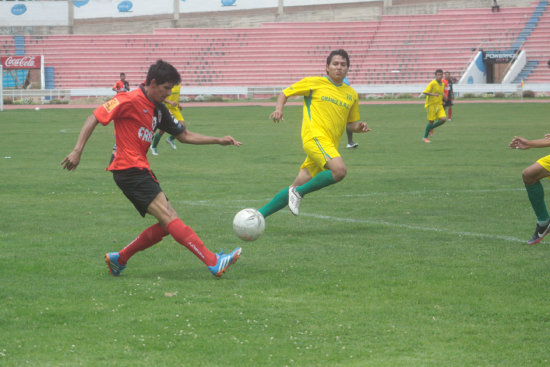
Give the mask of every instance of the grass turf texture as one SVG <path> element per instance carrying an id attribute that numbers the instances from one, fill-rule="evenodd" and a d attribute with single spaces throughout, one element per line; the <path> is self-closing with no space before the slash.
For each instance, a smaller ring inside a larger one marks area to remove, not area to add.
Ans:
<path id="1" fill-rule="evenodd" d="M 230 134 L 245 142 L 241 148 L 179 145 L 177 152 L 161 141 L 159 156 L 149 158 L 162 186 L 184 222 L 191 225 L 212 251 L 243 246 L 243 257 L 218 281 L 193 255 L 169 237 L 152 248 L 133 257 L 120 278 L 109 277 L 103 256 L 107 251 L 118 251 L 154 221 L 141 218 L 113 182 L 110 173 L 104 172 L 113 142 L 113 127 L 97 127 L 75 172 L 62 171 L 59 163 L 72 148 L 89 110 L 6 111 L 0 114 L 3 129 L 0 160 L 2 176 L 0 238 L 0 365 L 5 366 L 442 366 L 532 366 L 549 364 L 550 315 L 549 240 L 535 246 L 524 246 L 536 223 L 521 181 L 521 170 L 549 150 L 512 151 L 506 146 L 515 134 L 535 139 L 548 132 L 548 104 L 518 104 L 456 104 L 453 121 L 436 130 L 431 145 L 421 142 L 426 122 L 422 105 L 361 105 L 361 113 L 374 131 L 355 137 L 360 148 L 346 151 L 343 138 L 340 150 L 349 169 L 345 181 L 305 197 L 297 218 L 286 209 L 268 218 L 264 235 L 253 243 L 240 242 L 231 231 L 232 216 L 243 207 L 260 207 L 293 179 L 303 158 L 299 136 L 301 108 L 287 106 L 284 122 L 276 126 L 266 118 L 273 108 L 252 107 L 186 108 L 183 112 L 191 130 L 212 135 Z"/>

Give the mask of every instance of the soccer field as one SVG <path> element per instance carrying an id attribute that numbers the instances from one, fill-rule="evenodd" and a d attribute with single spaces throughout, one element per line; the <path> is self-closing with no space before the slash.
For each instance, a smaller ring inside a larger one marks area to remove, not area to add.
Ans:
<path id="1" fill-rule="evenodd" d="M 550 256 L 550 238 L 535 246 L 525 246 L 537 223 L 521 180 L 522 169 L 550 151 L 546 149 L 520 151 L 507 148 L 514 134 L 536 139 L 550 132 L 548 103 L 459 103 L 454 106 L 453 121 L 435 130 L 431 145 L 421 142 L 427 119 L 422 105 L 361 105 L 361 116 L 374 131 L 354 137 L 360 147 L 347 151 L 344 136 L 340 149 L 349 171 L 344 181 L 304 197 L 298 218 L 285 209 L 267 218 L 265 232 L 256 242 L 241 242 L 233 233 L 231 224 L 235 212 L 246 207 L 259 208 L 293 180 L 304 157 L 300 137 L 301 107 L 286 106 L 284 123 L 275 124 L 268 120 L 272 107 L 185 108 L 182 112 L 191 131 L 220 136 L 230 134 L 244 143 L 241 147 L 179 145 L 175 151 L 161 140 L 158 157 L 149 155 L 151 166 L 180 217 L 197 232 L 211 250 L 243 248 L 241 259 L 217 280 L 197 258 L 169 237 L 145 252 L 134 255 L 121 277 L 111 277 L 104 262 L 104 253 L 119 250 L 154 222 L 150 215 L 143 220 L 115 185 L 106 167 L 114 140 L 112 125 L 97 127 L 75 172 L 62 171 L 60 162 L 73 148 L 82 124 L 92 110 L 19 110 L 2 112 L 1 164 L 0 287 L 0 366 L 485 366 L 541 366 L 550 364 Z"/>

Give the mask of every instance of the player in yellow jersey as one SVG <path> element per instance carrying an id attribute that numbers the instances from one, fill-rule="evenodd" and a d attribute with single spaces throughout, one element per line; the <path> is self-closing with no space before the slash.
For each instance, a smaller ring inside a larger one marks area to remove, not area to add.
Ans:
<path id="1" fill-rule="evenodd" d="M 177 84 L 172 88 L 171 95 L 166 98 L 164 102 L 170 113 L 182 125 L 184 121 L 183 115 L 182 117 L 180 110 L 181 107 L 179 102 L 181 85 Z M 161 137 L 165 132 L 161 130 L 157 130 L 153 139 L 151 146 L 151 151 L 153 155 L 158 155 L 157 147 Z M 176 138 L 173 136 L 171 136 L 165 140 L 174 150 L 178 148 L 175 143 Z"/>
<path id="2" fill-rule="evenodd" d="M 304 96 L 301 136 L 306 158 L 291 186 L 285 188 L 275 195 L 271 201 L 258 210 L 265 218 L 288 205 L 290 210 L 294 215 L 298 215 L 301 199 L 307 194 L 340 181 L 345 177 L 347 170 L 343 160 L 337 149 L 342 134 L 347 129 L 356 133 L 362 133 L 371 131 L 366 122 L 360 122 L 358 96 L 355 90 L 344 82 L 350 66 L 349 57 L 345 50 L 340 49 L 331 52 L 326 61 L 326 70 L 327 76 L 319 77 L 307 77 L 285 89 L 278 97 L 275 110 L 269 117 L 277 123 L 283 120 L 283 108 L 289 97 L 294 96 Z"/>
<path id="3" fill-rule="evenodd" d="M 426 97 L 425 107 L 427 114 L 428 122 L 423 139 L 424 143 L 430 143 L 428 136 L 432 133 L 434 129 L 444 124 L 446 120 L 446 116 L 442 101 L 447 98 L 444 95 L 444 85 L 442 81 L 443 76 L 443 72 L 440 68 L 435 71 L 435 79 L 431 81 L 423 92 Z"/>

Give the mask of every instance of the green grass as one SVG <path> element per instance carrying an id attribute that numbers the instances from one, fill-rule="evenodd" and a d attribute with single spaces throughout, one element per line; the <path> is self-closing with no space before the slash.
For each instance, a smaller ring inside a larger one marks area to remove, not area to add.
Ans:
<path id="1" fill-rule="evenodd" d="M 200 261 L 169 237 L 154 247 L 133 257 L 121 278 L 109 277 L 103 258 L 107 251 L 118 251 L 154 221 L 150 216 L 143 220 L 115 185 L 109 172 L 104 172 L 114 140 L 112 126 L 97 128 L 75 173 L 61 170 L 59 162 L 70 152 L 89 110 L 6 111 L 0 114 L 2 126 L 0 169 L 2 173 L 0 243 L 0 366 L 512 366 L 541 366 L 550 364 L 550 313 L 549 240 L 535 246 L 524 246 L 536 223 L 521 181 L 521 171 L 549 150 L 514 151 L 506 146 L 515 134 L 535 139 L 548 132 L 549 104 L 460 104 L 455 105 L 453 121 L 436 130 L 431 145 L 420 142 L 425 126 L 425 112 L 421 105 L 366 105 L 360 111 L 374 131 L 355 136 L 360 148 L 350 151 L 340 147 L 349 171 L 345 181 L 305 197 L 299 217 L 293 217 L 286 209 L 268 218 L 266 232 L 255 243 L 240 242 L 231 231 L 232 215 L 243 207 L 259 207 L 292 181 L 303 158 L 299 137 L 301 108 L 287 106 L 284 122 L 276 126 L 266 118 L 273 108 L 255 107 L 186 108 L 183 112 L 191 130 L 212 135 L 230 134 L 245 142 L 241 148 L 179 145 L 177 152 L 161 141 L 159 157 L 150 157 L 152 167 L 181 218 L 197 232 L 212 251 L 243 246 L 243 256 L 220 280 L 214 279 Z"/>

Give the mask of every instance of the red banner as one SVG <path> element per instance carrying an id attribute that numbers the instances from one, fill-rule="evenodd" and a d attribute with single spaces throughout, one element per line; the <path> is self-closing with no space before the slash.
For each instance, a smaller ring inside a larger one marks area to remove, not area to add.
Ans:
<path id="1" fill-rule="evenodd" d="M 4 69 L 30 69 L 41 68 L 42 56 L 30 56 L 26 55 L 24 56 L 4 56 L 0 57 L 0 60 Z"/>

